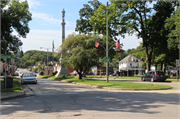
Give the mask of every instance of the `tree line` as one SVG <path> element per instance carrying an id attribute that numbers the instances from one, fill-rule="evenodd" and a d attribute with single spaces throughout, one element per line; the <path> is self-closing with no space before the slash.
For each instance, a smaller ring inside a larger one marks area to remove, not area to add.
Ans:
<path id="1" fill-rule="evenodd" d="M 26 51 L 24 54 L 22 50 L 20 51 L 16 54 L 14 55 L 15 57 L 14 56 L 16 66 L 20 68 L 28 68 L 30 66 L 38 66 L 38 64 L 42 64 L 40 65 L 45 64 L 45 66 L 47 62 L 48 66 L 51 65 L 51 61 L 53 61 L 54 66 L 56 62 L 57 63 L 60 57 L 56 54 L 58 53 L 48 52 L 48 64 L 47 61 L 47 52 L 45 51 L 32 50 Z"/>
<path id="2" fill-rule="evenodd" d="M 119 36 L 125 38 L 125 34 L 128 33 L 129 35 L 136 34 L 137 38 L 143 39 L 141 45 L 136 48 L 131 50 L 131 54 L 145 62 L 144 64 L 148 72 L 152 64 L 165 72 L 167 65 L 175 65 L 175 60 L 179 58 L 179 32 L 179 1 L 157 1 L 153 2 L 153 0 L 143 1 L 128 1 L 110 0 L 108 17 L 109 45 L 110 46 L 117 40 Z M 96 35 L 100 35 L 106 36 L 106 5 L 102 4 L 97 0 L 93 0 L 92 4 L 84 4 L 84 7 L 81 9 L 79 11 L 80 18 L 76 22 L 76 26 L 75 30 L 81 34 L 90 34 L 94 33 Z M 120 60 L 120 56 L 125 54 L 122 52 L 124 51 L 118 52 L 114 50 L 109 53 L 114 62 Z M 104 50 L 101 46 L 97 49 L 98 53 L 97 60 L 100 56 L 101 58 L 105 57 Z M 105 45 L 106 38 L 99 40 L 100 44 Z M 126 4 L 125 6 L 122 6 L 122 2 Z M 153 4 L 153 7 L 150 7 L 149 4 Z M 96 40 L 99 41 L 95 37 L 94 44 Z M 121 49 L 123 48 L 123 44 L 121 44 Z"/>

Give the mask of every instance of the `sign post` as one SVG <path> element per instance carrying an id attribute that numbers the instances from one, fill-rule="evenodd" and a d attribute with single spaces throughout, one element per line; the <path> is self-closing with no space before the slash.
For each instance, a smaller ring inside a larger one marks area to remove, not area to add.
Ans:
<path id="1" fill-rule="evenodd" d="M 7 68 L 6 64 L 7 60 L 6 59 L 13 59 L 14 57 L 14 55 L 6 55 L 6 53 L 5 51 L 5 55 L 1 55 L 1 59 L 5 59 L 5 72 L 4 78 L 5 82 L 4 80 L 5 85 L 4 89 L 5 87 L 5 92 L 6 90 L 6 72 Z M 13 69 L 12 70 L 12 75 L 13 73 Z M 12 67 L 13 68 L 13 64 Z M 14 63 L 14 62 L 13 61 L 13 63 Z"/>
<path id="2" fill-rule="evenodd" d="M 176 74 L 177 80 L 178 82 L 178 76 L 179 78 L 178 74 L 179 75 L 178 73 L 180 65 L 179 59 L 176 59 L 176 67 L 177 73 L 176 71 L 177 76 Z"/>

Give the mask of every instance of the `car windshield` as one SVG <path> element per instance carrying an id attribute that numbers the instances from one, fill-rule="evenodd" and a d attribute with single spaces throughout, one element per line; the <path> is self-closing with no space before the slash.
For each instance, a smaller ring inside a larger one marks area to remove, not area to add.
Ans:
<path id="1" fill-rule="evenodd" d="M 27 73 L 23 74 L 23 77 L 34 77 L 34 74 L 32 73 Z"/>
<path id="2" fill-rule="evenodd" d="M 162 74 L 161 75 L 165 73 L 161 71 L 157 71 L 156 73 L 158 74 Z"/>

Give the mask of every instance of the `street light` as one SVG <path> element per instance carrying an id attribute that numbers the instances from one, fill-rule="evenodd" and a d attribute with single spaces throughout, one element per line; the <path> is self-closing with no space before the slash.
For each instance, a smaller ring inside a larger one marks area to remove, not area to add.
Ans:
<path id="1" fill-rule="evenodd" d="M 108 9 L 110 9 L 112 7 L 116 5 L 117 5 L 119 4 L 117 4 L 110 6 L 110 8 L 108 7 L 108 3 L 107 1 L 106 10 L 106 57 L 108 57 Z M 109 64 L 110 63 L 106 62 L 106 74 L 107 78 L 106 80 L 107 84 L 109 81 L 108 77 L 109 73 Z M 121 5 L 124 6 L 127 4 L 123 3 L 119 5 Z M 93 1 L 88 1 L 88 3 L 93 3 Z"/>
<path id="2" fill-rule="evenodd" d="M 39 49 L 46 49 L 47 51 L 47 61 L 46 66 L 48 66 L 48 51 L 50 48 L 39 47 L 41 48 Z"/>

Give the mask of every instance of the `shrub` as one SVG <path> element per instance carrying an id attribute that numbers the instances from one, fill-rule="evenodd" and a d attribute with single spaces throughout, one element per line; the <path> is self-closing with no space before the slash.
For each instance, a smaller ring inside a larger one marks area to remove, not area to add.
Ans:
<path id="1" fill-rule="evenodd" d="M 55 71 L 54 73 L 53 71 L 53 76 L 57 74 L 57 71 Z"/>
<path id="2" fill-rule="evenodd" d="M 50 71 L 49 76 L 53 76 L 53 73 L 51 72 Z"/>

